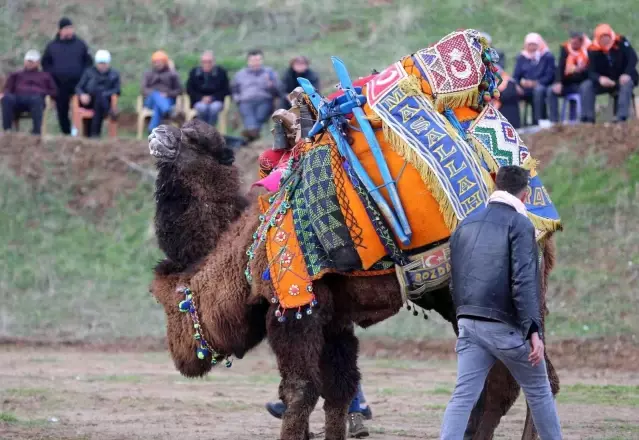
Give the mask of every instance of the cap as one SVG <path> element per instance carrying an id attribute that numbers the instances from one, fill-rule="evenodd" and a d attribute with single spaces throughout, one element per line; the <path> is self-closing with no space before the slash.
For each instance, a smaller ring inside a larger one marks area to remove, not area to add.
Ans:
<path id="1" fill-rule="evenodd" d="M 111 61 L 111 55 L 109 51 L 102 49 L 101 49 L 96 52 L 94 59 L 96 64 L 97 63 L 104 63 L 109 64 Z"/>
<path id="2" fill-rule="evenodd" d="M 41 55 L 40 57 L 40 53 L 36 50 L 32 49 L 32 50 L 27 51 L 24 58 L 25 61 L 29 61 L 36 62 L 40 61 Z"/>
<path id="3" fill-rule="evenodd" d="M 65 17 L 64 17 L 59 20 L 58 28 L 61 29 L 68 26 L 72 26 L 73 24 L 72 22 L 69 18 Z"/>

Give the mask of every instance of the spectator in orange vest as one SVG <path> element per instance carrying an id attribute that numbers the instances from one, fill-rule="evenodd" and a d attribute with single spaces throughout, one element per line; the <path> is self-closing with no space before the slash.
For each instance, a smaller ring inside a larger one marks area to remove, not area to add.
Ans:
<path id="1" fill-rule="evenodd" d="M 584 34 L 579 32 L 575 32 L 571 34 L 570 40 L 566 41 L 560 48 L 560 57 L 554 83 L 547 93 L 547 100 L 549 111 L 549 119 L 554 123 L 559 123 L 558 98 L 567 96 L 572 94 L 579 93 L 579 88 L 582 82 L 588 79 L 588 49 L 591 44 L 591 40 Z"/>
<path id="2" fill-rule="evenodd" d="M 589 61 L 588 80 L 584 81 L 580 88 L 582 103 L 582 121 L 594 123 L 595 119 L 595 105 L 596 95 L 607 93 L 617 95 L 616 121 L 625 121 L 628 117 L 632 98 L 633 88 L 639 84 L 639 74 L 637 70 L 638 57 L 636 52 L 627 39 L 623 36 L 616 34 L 608 24 L 600 24 L 595 30 L 593 43 L 588 51 Z"/>

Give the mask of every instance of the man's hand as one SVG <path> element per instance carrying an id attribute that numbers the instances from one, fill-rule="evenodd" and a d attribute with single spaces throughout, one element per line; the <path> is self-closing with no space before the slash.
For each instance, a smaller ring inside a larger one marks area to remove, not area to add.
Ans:
<path id="1" fill-rule="evenodd" d="M 555 95 L 561 95 L 562 93 L 563 87 L 561 83 L 556 83 L 552 85 L 552 90 Z"/>
<path id="2" fill-rule="evenodd" d="M 544 345 L 542 341 L 537 332 L 532 333 L 530 341 L 532 350 L 531 351 L 528 359 L 531 363 L 533 367 L 537 366 L 544 358 Z"/>
<path id="3" fill-rule="evenodd" d="M 88 105 L 90 103 L 91 99 L 90 95 L 86 94 L 81 94 L 79 98 L 81 103 L 84 105 Z"/>
<path id="4" fill-rule="evenodd" d="M 202 102 L 206 104 L 208 104 L 212 102 L 212 97 L 210 96 L 203 96 L 202 98 Z"/>
<path id="5" fill-rule="evenodd" d="M 622 74 L 619 78 L 619 82 L 621 85 L 625 85 L 631 82 L 632 81 L 631 77 L 627 74 Z"/>
<path id="6" fill-rule="evenodd" d="M 600 76 L 599 79 L 599 83 L 602 87 L 606 88 L 610 88 L 614 87 L 616 83 L 612 80 L 609 78 L 605 76 Z"/>
<path id="7" fill-rule="evenodd" d="M 524 96 L 525 92 L 523 88 L 519 85 L 516 85 L 517 94 L 520 96 Z"/>
<path id="8" fill-rule="evenodd" d="M 168 94 L 164 92 L 160 92 L 160 95 L 166 98 L 167 96 L 168 98 Z"/>

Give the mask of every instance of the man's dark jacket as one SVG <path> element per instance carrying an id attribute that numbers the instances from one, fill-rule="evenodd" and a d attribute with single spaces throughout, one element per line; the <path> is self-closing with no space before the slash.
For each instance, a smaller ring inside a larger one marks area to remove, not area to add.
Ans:
<path id="1" fill-rule="evenodd" d="M 631 77 L 635 86 L 639 85 L 639 74 L 637 70 L 638 57 L 636 52 L 625 37 L 621 35 L 607 54 L 600 50 L 588 50 L 589 62 L 589 78 L 597 84 L 600 76 L 605 76 L 616 82 L 618 82 L 620 76 L 625 73 Z"/>
<path id="2" fill-rule="evenodd" d="M 580 72 L 575 73 L 568 75 L 565 74 L 565 71 L 569 53 L 566 46 L 571 42 L 567 42 L 560 46 L 560 54 L 558 66 L 556 72 L 555 79 L 555 83 L 560 83 L 565 86 L 568 85 L 579 85 L 589 77 L 588 69 L 587 68 Z"/>
<path id="3" fill-rule="evenodd" d="M 88 51 L 88 46 L 84 41 L 76 36 L 67 40 L 60 39 L 58 35 L 55 39 L 48 44 L 43 54 L 41 63 L 43 70 L 50 73 L 53 77 L 58 85 L 67 86 L 75 86 L 80 79 L 85 69 L 93 64 L 92 58 Z"/>
<path id="4" fill-rule="evenodd" d="M 224 101 L 225 97 L 231 94 L 230 85 L 227 72 L 222 66 L 214 66 L 213 70 L 208 73 L 203 71 L 200 67 L 196 67 L 191 70 L 187 82 L 187 92 L 191 101 L 191 106 L 193 106 L 205 96 L 211 96 L 214 101 Z"/>
<path id="5" fill-rule="evenodd" d="M 540 285 L 538 262 L 538 250 L 535 238 L 535 229 L 529 219 L 519 213 L 512 207 L 503 203 L 491 202 L 487 208 L 464 219 L 451 236 L 452 293 L 455 305 L 457 318 L 464 317 L 501 321 L 519 327 L 524 337 L 528 337 L 532 330 L 541 333 L 540 297 L 539 293 Z"/>
<path id="6" fill-rule="evenodd" d="M 121 91 L 120 80 L 120 75 L 118 71 L 111 68 L 102 74 L 96 67 L 91 67 L 85 71 L 80 81 L 76 87 L 76 94 L 87 94 L 93 96 L 103 96 L 120 95 Z"/>

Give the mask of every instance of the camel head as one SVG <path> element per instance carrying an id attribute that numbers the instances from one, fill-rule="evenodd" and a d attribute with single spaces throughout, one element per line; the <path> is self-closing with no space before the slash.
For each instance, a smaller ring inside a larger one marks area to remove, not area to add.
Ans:
<path id="1" fill-rule="evenodd" d="M 153 130 L 148 138 L 150 154 L 158 159 L 159 164 L 173 163 L 179 160 L 180 163 L 192 163 L 196 161 L 215 162 L 224 166 L 232 166 L 234 159 L 234 151 L 226 146 L 224 138 L 215 128 L 200 120 L 194 119 L 184 124 L 181 129 L 170 125 L 161 125 Z"/>

